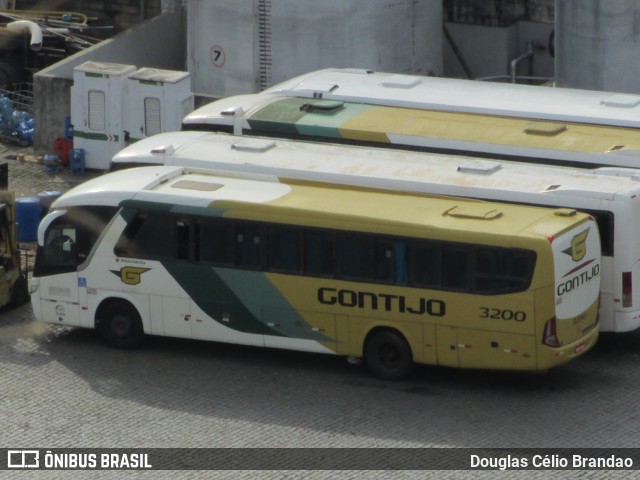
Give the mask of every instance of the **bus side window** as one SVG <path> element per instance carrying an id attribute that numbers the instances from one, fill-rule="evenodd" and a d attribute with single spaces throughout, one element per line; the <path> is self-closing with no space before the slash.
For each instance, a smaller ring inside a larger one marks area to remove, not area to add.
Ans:
<path id="1" fill-rule="evenodd" d="M 393 280 L 394 249 L 392 241 L 387 239 L 377 239 L 375 245 L 375 279 L 386 283 Z"/>
<path id="2" fill-rule="evenodd" d="M 177 219 L 175 224 L 176 228 L 175 232 L 176 248 L 176 257 L 181 260 L 189 260 L 190 258 L 191 243 L 190 242 L 190 227 L 189 223 L 185 220 Z"/>
<path id="3" fill-rule="evenodd" d="M 158 258 L 170 258 L 174 257 L 173 246 L 173 224 L 167 216 L 152 214 L 140 213 L 126 227 L 116 245 L 115 252 L 118 255 L 126 256 Z"/>
<path id="4" fill-rule="evenodd" d="M 334 274 L 334 262 L 335 238 L 332 232 L 316 230 L 304 230 L 303 265 L 304 274 L 332 277 Z"/>
<path id="5" fill-rule="evenodd" d="M 360 234 L 348 234 L 344 233 L 338 236 L 339 254 L 339 276 L 343 278 L 367 280 L 374 279 L 376 267 L 375 262 L 375 245 L 374 238 Z"/>
<path id="6" fill-rule="evenodd" d="M 201 261 L 214 263 L 220 265 L 229 266 L 233 265 L 234 259 L 233 253 L 234 241 L 233 224 L 229 222 L 209 221 L 197 222 L 197 237 L 198 241 L 197 258 Z"/>
<path id="7" fill-rule="evenodd" d="M 440 287 L 441 267 L 441 245 L 433 242 L 421 241 L 423 242 L 415 242 L 410 250 L 410 258 L 411 266 L 410 270 L 412 283 L 424 287 Z"/>
<path id="8" fill-rule="evenodd" d="M 393 267 L 393 282 L 397 284 L 407 284 L 408 280 L 408 271 L 407 242 L 403 240 L 397 240 L 393 242 L 393 254 L 394 258 Z"/>
<path id="9" fill-rule="evenodd" d="M 446 289 L 465 291 L 469 289 L 469 263 L 470 249 L 456 246 L 445 245 L 442 249 L 442 287 Z"/>
<path id="10" fill-rule="evenodd" d="M 269 266 L 271 270 L 275 271 L 297 273 L 302 270 L 301 244 L 302 232 L 299 228 L 293 227 L 275 226 L 270 228 L 270 241 L 269 246 L 270 252 L 270 259 Z"/>
<path id="11" fill-rule="evenodd" d="M 260 226 L 249 224 L 237 224 L 235 227 L 235 265 L 239 267 L 252 268 L 256 269 L 260 267 L 262 263 L 262 232 Z"/>
<path id="12" fill-rule="evenodd" d="M 479 247 L 476 251 L 476 263 L 474 271 L 474 291 L 481 293 L 503 293 L 521 291 L 528 289 L 533 272 L 534 260 L 534 252 L 509 250 L 498 248 L 485 248 Z"/>

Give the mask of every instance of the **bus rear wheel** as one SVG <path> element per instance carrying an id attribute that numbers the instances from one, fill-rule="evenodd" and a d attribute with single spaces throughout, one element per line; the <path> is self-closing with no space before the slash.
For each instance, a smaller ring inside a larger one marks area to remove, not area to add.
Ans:
<path id="1" fill-rule="evenodd" d="M 367 367 L 373 374 L 379 378 L 387 380 L 397 380 L 405 377 L 409 375 L 413 368 L 413 358 L 411 348 L 403 336 L 398 332 L 391 330 L 381 330 L 371 334 L 371 336 L 366 341 L 364 354 Z"/>
<path id="2" fill-rule="evenodd" d="M 137 311 L 130 303 L 123 301 L 112 301 L 102 308 L 98 315 L 96 325 L 99 333 L 106 343 L 117 348 L 133 348 L 142 344 L 145 337 L 140 316 Z"/>

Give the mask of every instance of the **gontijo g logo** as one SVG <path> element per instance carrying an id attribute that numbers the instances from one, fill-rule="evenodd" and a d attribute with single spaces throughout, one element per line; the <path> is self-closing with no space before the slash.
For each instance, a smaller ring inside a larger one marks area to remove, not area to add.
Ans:
<path id="1" fill-rule="evenodd" d="M 120 268 L 122 269 L 118 270 L 112 270 L 110 271 L 119 277 L 122 282 L 128 285 L 137 285 L 141 283 L 141 275 L 151 269 L 148 268 L 136 267 L 130 266 Z"/>
<path id="2" fill-rule="evenodd" d="M 563 252 L 571 256 L 572 260 L 575 262 L 582 260 L 585 256 L 587 252 L 586 242 L 590 229 L 588 229 L 576 235 L 575 235 L 571 241 L 571 247 Z"/>

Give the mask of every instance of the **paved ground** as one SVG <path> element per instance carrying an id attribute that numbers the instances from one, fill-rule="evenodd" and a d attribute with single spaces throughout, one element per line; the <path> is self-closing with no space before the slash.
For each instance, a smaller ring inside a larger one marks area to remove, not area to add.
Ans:
<path id="1" fill-rule="evenodd" d="M 543 375 L 459 371 L 436 367 L 421 368 L 411 379 L 394 384 L 372 378 L 361 368 L 334 357 L 158 338 L 136 351 L 113 350 L 103 345 L 91 331 L 45 326 L 34 321 L 29 304 L 14 310 L 0 311 L 0 448 L 71 448 L 356 447 L 497 447 L 634 448 L 640 446 L 640 334 L 604 335 L 595 350 L 579 360 Z M 473 478 L 637 478 L 636 472 L 431 472 L 360 472 L 246 471 L 198 472 L 156 471 L 130 473 L 127 478 Z M 48 176 L 41 165 L 9 159 L 9 186 L 28 196 L 44 190 L 63 190 L 84 179 L 67 174 Z M 47 472 L 0 471 L 0 478 L 123 478 L 123 472 Z"/>

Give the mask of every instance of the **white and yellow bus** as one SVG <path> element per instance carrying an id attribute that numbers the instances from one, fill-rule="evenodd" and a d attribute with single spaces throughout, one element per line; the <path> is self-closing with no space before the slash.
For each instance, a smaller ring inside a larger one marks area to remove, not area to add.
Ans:
<path id="1" fill-rule="evenodd" d="M 552 87 L 413 75 L 345 68 L 328 68 L 310 72 L 280 83 L 264 90 L 264 94 L 293 96 L 364 103 L 453 112 L 472 113 L 518 118 L 532 118 L 542 120 L 636 128 L 640 127 L 640 95 L 560 87 Z"/>
<path id="2" fill-rule="evenodd" d="M 221 131 L 229 133 L 303 139 L 487 156 L 505 159 L 521 159 L 526 161 L 587 167 L 609 166 L 635 168 L 640 167 L 640 96 L 605 92 L 405 75 L 350 69 L 325 69 L 301 76 L 259 93 L 224 98 L 197 109 L 183 119 L 183 130 Z"/>
<path id="3" fill-rule="evenodd" d="M 387 379 L 403 378 L 415 363 L 457 367 L 532 371 L 545 370 L 581 355 L 596 342 L 598 334 L 598 303 L 601 267 L 598 228 L 591 216 L 568 209 L 551 209 L 374 190 L 308 182 L 282 181 L 276 177 L 223 173 L 177 167 L 146 167 L 111 173 L 86 182 L 59 197 L 39 226 L 31 299 L 36 318 L 49 323 L 97 329 L 107 342 L 117 347 L 134 347 L 148 334 L 362 357 L 374 375 Z"/>
<path id="4" fill-rule="evenodd" d="M 598 222 L 602 245 L 601 316 L 601 331 L 623 332 L 634 330 L 640 327 L 640 230 L 640 171 L 634 169 L 604 168 L 589 170 L 576 168 L 497 161 L 460 156 L 304 142 L 253 137 L 242 137 L 208 132 L 173 132 L 150 137 L 119 152 L 113 159 L 114 165 L 163 164 L 267 174 L 307 181 L 318 181 L 391 190 L 476 198 L 483 200 L 540 206 L 570 208 L 589 213 Z"/>

